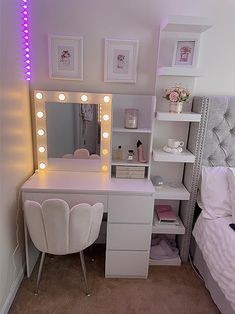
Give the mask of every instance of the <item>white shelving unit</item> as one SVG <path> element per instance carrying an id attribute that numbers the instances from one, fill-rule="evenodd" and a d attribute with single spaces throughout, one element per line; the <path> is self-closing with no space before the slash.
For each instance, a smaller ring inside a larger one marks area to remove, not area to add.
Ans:
<path id="1" fill-rule="evenodd" d="M 162 223 L 157 221 L 157 217 L 154 221 L 152 229 L 152 233 L 157 234 L 184 234 L 185 232 L 185 227 L 184 227 L 182 222 L 178 216 L 177 218 L 177 222 L 179 223 L 178 225 L 174 224 L 168 224 Z"/>
<path id="2" fill-rule="evenodd" d="M 207 76 L 207 72 L 205 69 L 199 68 L 190 68 L 172 67 L 159 67 L 157 71 L 157 74 L 160 76 L 184 76 L 199 77 L 203 77 Z"/>
<path id="3" fill-rule="evenodd" d="M 156 118 L 157 120 L 162 121 L 173 121 L 178 122 L 176 121 L 195 122 L 200 122 L 201 118 L 201 115 L 197 113 L 189 112 L 184 112 L 180 114 L 171 113 L 167 112 L 157 111 Z"/>
<path id="4" fill-rule="evenodd" d="M 181 260 L 179 256 L 176 257 L 176 258 L 161 260 L 156 260 L 150 259 L 149 261 L 149 265 L 152 266 L 159 266 L 163 265 L 168 266 L 180 266 L 181 264 Z"/>
<path id="5" fill-rule="evenodd" d="M 129 129 L 122 127 L 119 128 L 115 127 L 114 127 L 112 131 L 114 132 L 121 133 L 145 133 L 147 134 L 152 133 L 152 129 L 150 128 L 141 128 L 133 129 Z"/>
<path id="6" fill-rule="evenodd" d="M 204 17 L 188 16 L 169 16 L 162 20 L 160 26 L 159 41 L 158 56 L 158 60 L 157 75 L 162 76 L 175 76 L 198 77 L 202 77 L 207 75 L 206 69 L 198 66 L 192 67 L 188 67 L 172 66 L 172 62 L 174 50 L 174 43 L 176 39 L 182 38 L 186 40 L 192 38 L 200 40 L 201 34 L 213 26 L 209 19 Z"/>
<path id="7" fill-rule="evenodd" d="M 156 87 L 157 103 L 156 121 L 155 132 L 153 140 L 154 144 L 152 154 L 151 178 L 160 174 L 165 182 L 165 175 L 169 184 L 165 183 L 161 188 L 155 186 L 155 202 L 163 204 L 172 204 L 177 214 L 180 210 L 183 202 L 186 206 L 190 203 L 191 195 L 191 188 L 187 189 L 182 182 L 185 169 L 185 167 L 194 167 L 196 157 L 192 148 L 192 142 L 188 147 L 188 135 L 191 128 L 197 129 L 201 120 L 201 113 L 191 112 L 191 103 L 186 104 L 182 113 L 177 114 L 166 112 L 168 109 L 169 103 L 162 97 L 165 89 L 180 83 L 185 87 L 192 91 L 195 77 L 203 77 L 207 75 L 207 71 L 204 67 L 200 67 L 196 62 L 194 66 L 173 66 L 173 59 L 175 51 L 175 44 L 177 40 L 182 39 L 189 40 L 195 38 L 198 44 L 200 52 L 200 38 L 203 32 L 207 31 L 212 25 L 210 20 L 203 17 L 181 16 L 167 16 L 160 24 L 157 67 L 158 83 Z M 178 216 L 179 221 L 179 225 L 162 224 L 157 222 L 153 223 L 152 233 L 156 234 L 177 235 L 184 236 L 188 227 L 182 221 Z M 185 142 L 183 152 L 174 154 L 165 152 L 162 147 L 167 144 L 167 138 L 175 138 Z M 149 265 L 181 265 L 180 255 L 176 258 L 167 260 L 150 260 Z"/>
<path id="8" fill-rule="evenodd" d="M 169 162 L 187 162 L 192 163 L 195 161 L 195 157 L 192 153 L 187 150 L 182 151 L 184 152 L 178 153 L 168 153 L 164 151 L 161 149 L 153 149 L 153 159 L 154 161 Z"/>
<path id="9" fill-rule="evenodd" d="M 116 166 L 121 166 L 126 167 L 127 178 L 131 178 L 131 168 L 133 168 L 133 172 L 138 171 L 136 167 L 143 167 L 144 169 L 145 178 L 150 178 L 150 165 L 152 150 L 153 132 L 156 101 L 156 96 L 138 95 L 119 95 L 115 94 L 112 100 L 113 105 L 112 138 L 112 151 L 113 149 L 111 164 L 111 172 L 113 177 L 116 177 Z M 125 128 L 124 122 L 125 120 L 125 110 L 130 108 L 138 109 L 138 129 L 131 129 Z M 144 148 L 144 152 L 146 163 L 142 163 L 138 161 L 138 153 L 136 144 L 139 139 L 142 143 Z M 115 155 L 115 151 L 118 147 L 120 145 L 123 152 L 123 160 L 116 159 Z M 128 150 L 132 149 L 135 153 L 133 161 L 127 161 Z"/>
<path id="10" fill-rule="evenodd" d="M 160 187 L 155 187 L 155 194 L 154 196 L 156 200 L 167 200 L 188 201 L 190 198 L 190 193 L 180 181 L 179 183 L 171 183 L 165 184 Z M 167 162 L 180 163 L 195 163 L 195 155 L 186 149 L 183 152 L 174 154 L 168 153 L 160 149 L 153 149 L 153 162 Z M 194 122 L 198 123 L 201 119 L 201 115 L 191 112 L 180 114 L 175 114 L 163 112 L 157 112 L 156 121 L 171 122 L 189 123 Z M 155 219 L 152 229 L 152 234 L 163 234 L 184 235 L 185 231 L 185 227 L 181 221 L 180 217 L 176 217 L 180 225 L 168 224 L 163 224 L 159 222 Z M 179 256 L 173 259 L 163 260 L 150 260 L 148 265 L 162 265 L 181 266 L 181 260 Z"/>
<path id="11" fill-rule="evenodd" d="M 155 186 L 155 196 L 154 194 L 155 199 L 168 200 L 189 200 L 190 196 L 190 194 L 186 188 L 182 183 L 178 183 L 180 184 L 171 184 L 173 185 L 167 184 L 169 185 L 165 184 L 163 186 L 159 187 Z"/>

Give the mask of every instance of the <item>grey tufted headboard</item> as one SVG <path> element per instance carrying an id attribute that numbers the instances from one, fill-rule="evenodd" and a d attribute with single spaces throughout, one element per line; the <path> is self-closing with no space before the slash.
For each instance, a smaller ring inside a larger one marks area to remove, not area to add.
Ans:
<path id="1" fill-rule="evenodd" d="M 207 123 L 206 129 L 205 136 L 204 148 L 202 158 L 202 165 L 209 166 L 224 166 L 235 167 L 235 96 L 212 96 L 208 97 L 209 101 Z"/>
<path id="2" fill-rule="evenodd" d="M 180 213 L 181 219 L 185 227 L 185 233 L 183 236 L 179 236 L 178 244 L 180 248 L 180 252 L 182 261 L 187 261 L 193 223 L 196 200 L 201 170 L 201 166 L 220 166 L 235 167 L 235 96 L 218 96 L 200 97 L 198 96 L 193 98 L 193 104 L 192 109 L 194 112 L 201 113 L 202 117 L 199 127 L 196 123 L 192 123 L 190 127 L 187 147 L 195 156 L 195 164 L 185 164 L 184 178 L 183 182 L 187 189 L 191 192 L 189 201 L 181 201 Z"/>

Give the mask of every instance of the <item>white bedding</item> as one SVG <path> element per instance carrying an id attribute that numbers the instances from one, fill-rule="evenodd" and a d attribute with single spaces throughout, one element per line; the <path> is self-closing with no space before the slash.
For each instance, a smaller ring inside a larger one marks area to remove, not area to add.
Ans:
<path id="1" fill-rule="evenodd" d="M 235 311 L 235 232 L 228 226 L 232 221 L 232 216 L 224 217 L 211 220 L 209 219 L 203 218 L 201 214 L 197 220 L 193 232 L 196 241 L 199 247 L 202 252 L 204 258 L 213 278 L 218 284 L 225 296 L 231 304 L 231 305 Z"/>

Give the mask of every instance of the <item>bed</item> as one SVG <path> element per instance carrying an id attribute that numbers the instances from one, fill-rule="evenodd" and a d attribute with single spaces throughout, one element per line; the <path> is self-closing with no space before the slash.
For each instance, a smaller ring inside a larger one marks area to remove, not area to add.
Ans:
<path id="1" fill-rule="evenodd" d="M 203 278 L 212 298 L 222 314 L 235 314 L 235 232 L 229 226 L 230 223 L 235 222 L 235 187 L 231 188 L 232 168 L 235 167 L 235 97 L 231 96 L 214 96 L 212 97 L 207 97 L 208 105 L 208 111 L 201 170 L 202 178 L 198 195 L 198 202 L 199 206 L 202 210 L 197 219 L 193 229 L 193 236 L 196 242 L 195 246 L 192 245 L 193 249 L 193 261 Z M 198 102 L 203 98 L 198 97 Z"/>

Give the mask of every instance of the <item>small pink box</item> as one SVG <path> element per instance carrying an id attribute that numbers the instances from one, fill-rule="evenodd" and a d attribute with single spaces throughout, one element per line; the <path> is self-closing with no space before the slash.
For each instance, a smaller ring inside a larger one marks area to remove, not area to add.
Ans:
<path id="1" fill-rule="evenodd" d="M 176 221 L 176 216 L 171 206 L 169 205 L 155 205 L 155 211 L 158 217 L 160 222 L 172 222 Z"/>

